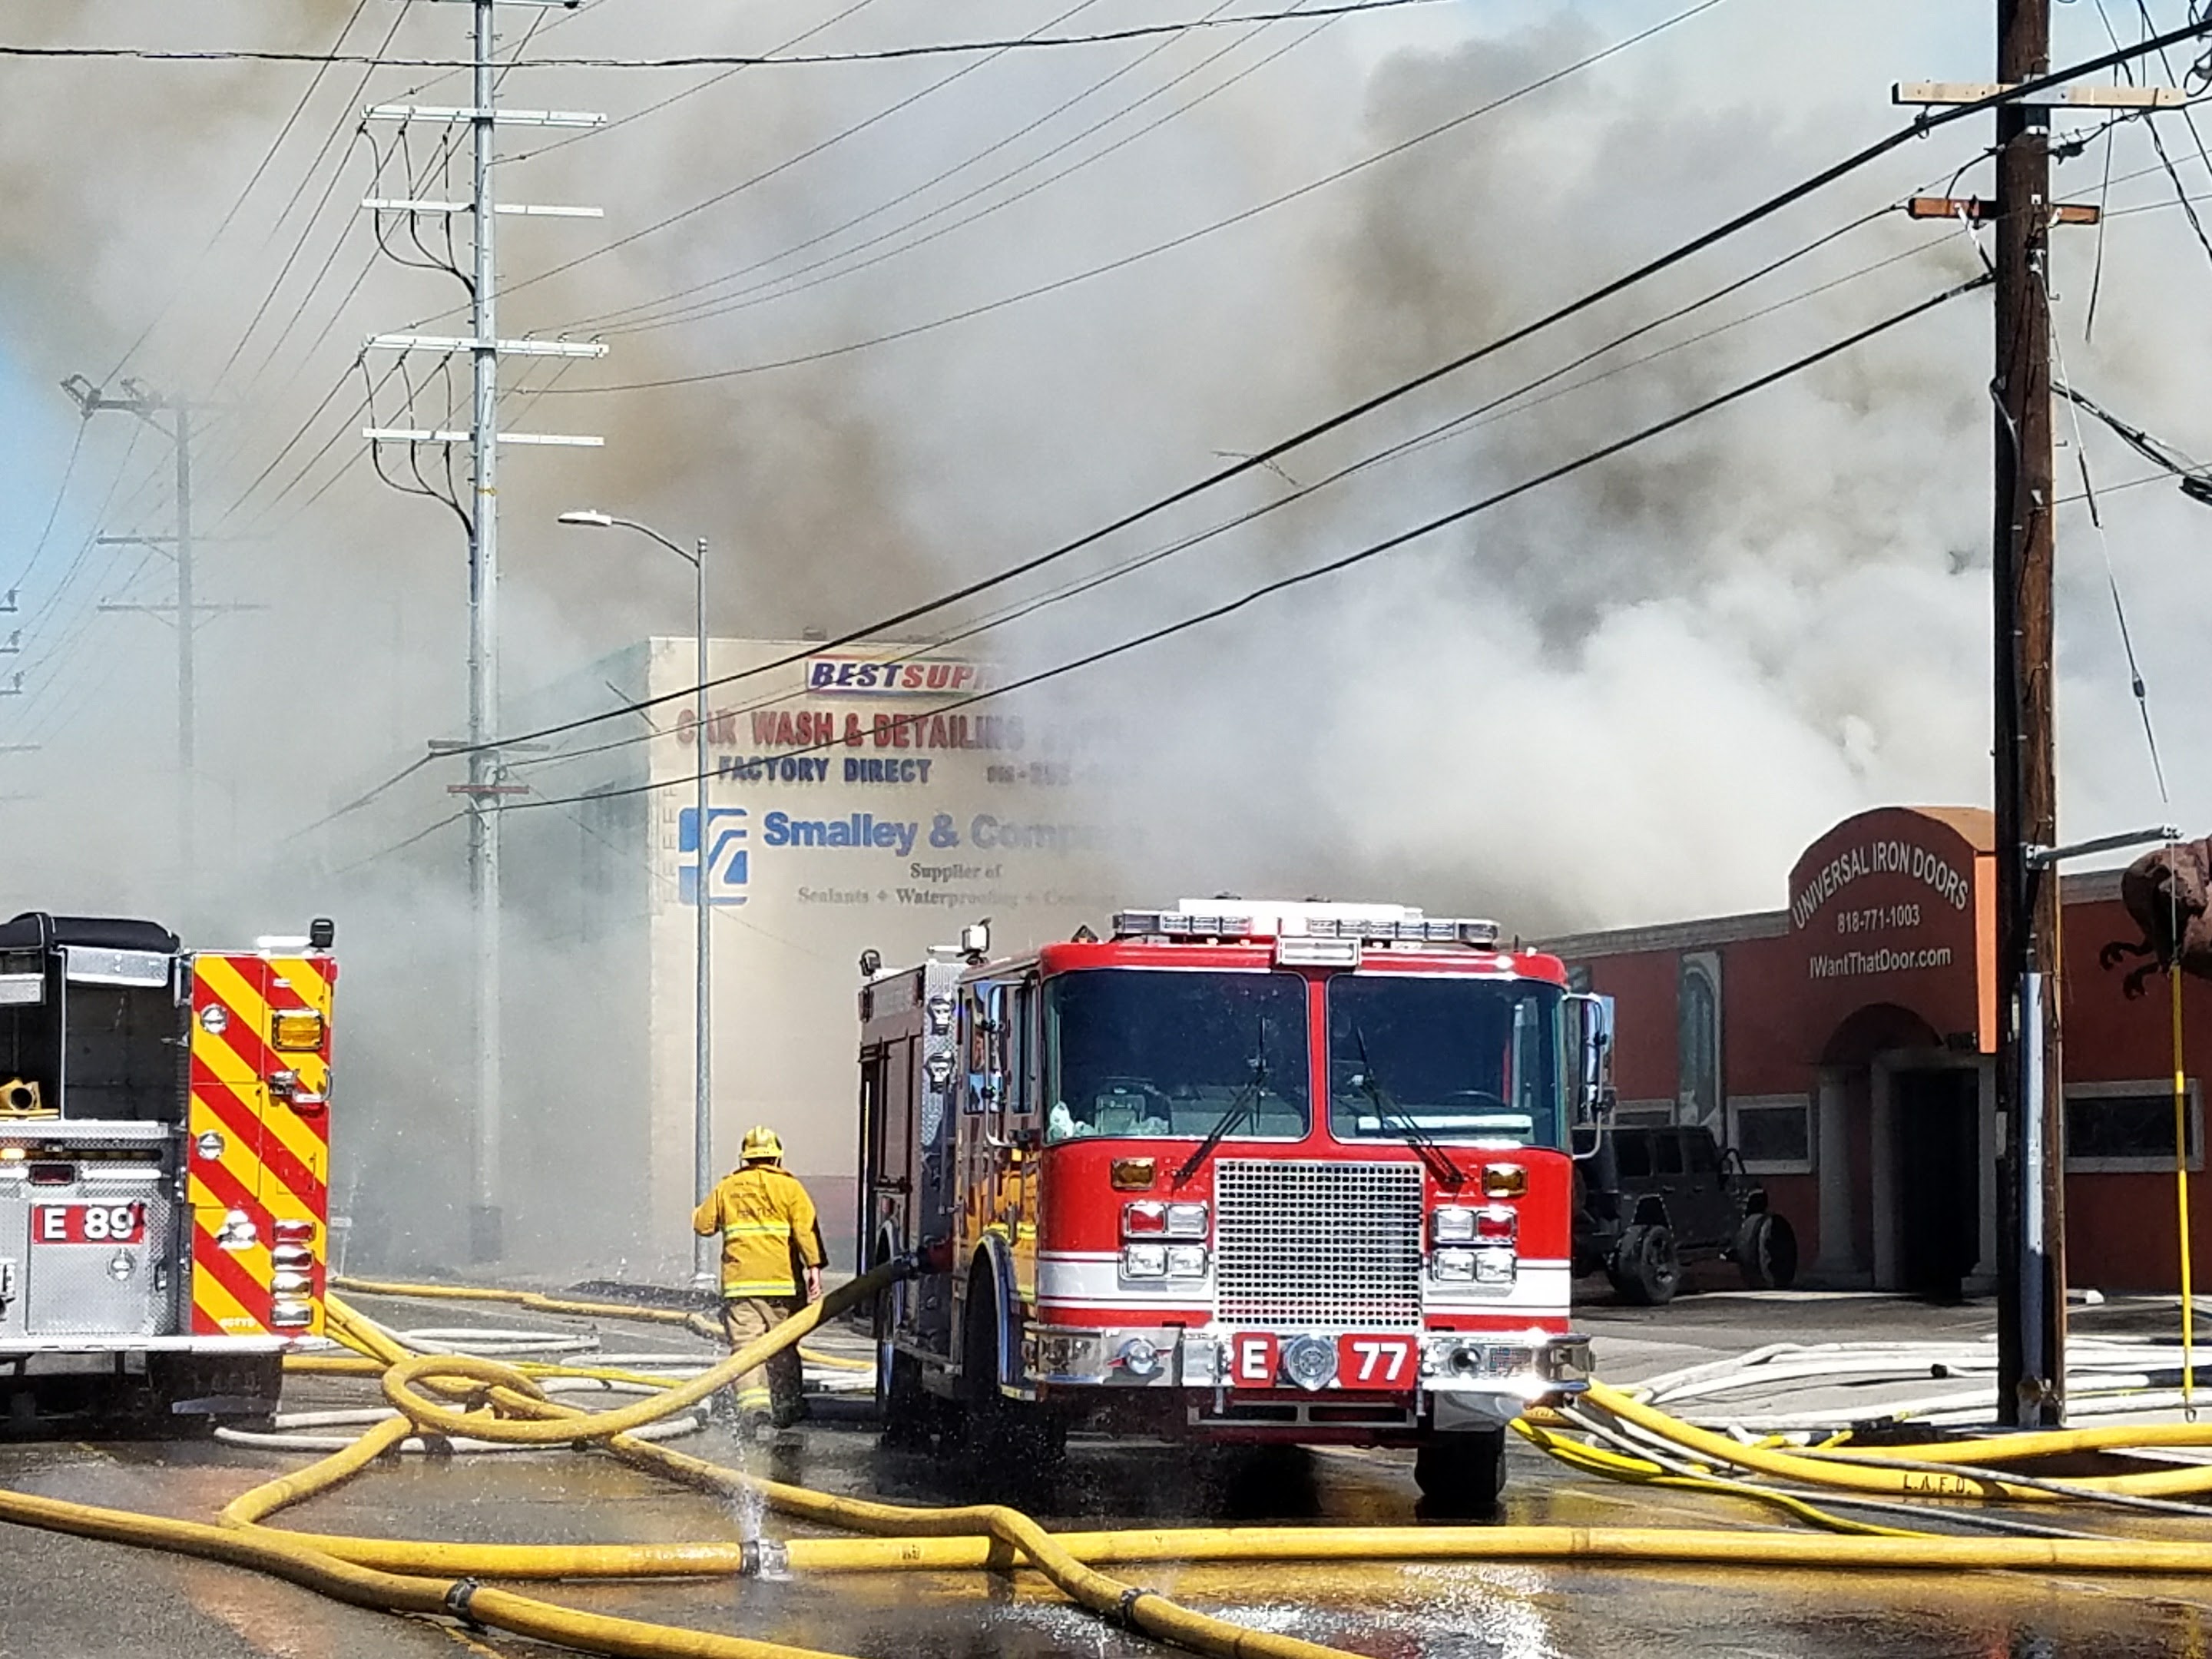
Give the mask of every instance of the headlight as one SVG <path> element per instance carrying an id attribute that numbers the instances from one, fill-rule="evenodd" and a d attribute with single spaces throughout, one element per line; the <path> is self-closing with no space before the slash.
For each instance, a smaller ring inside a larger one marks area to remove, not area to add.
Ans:
<path id="1" fill-rule="evenodd" d="M 1437 1249 L 1431 1258 L 1431 1275 L 1439 1281 L 1474 1282 L 1475 1276 L 1475 1252 L 1467 1249 Z"/>
<path id="2" fill-rule="evenodd" d="M 1487 1285 L 1511 1285 L 1515 1279 L 1516 1266 L 1515 1253 L 1510 1249 L 1492 1248 L 1474 1252 L 1476 1282 Z"/>
<path id="3" fill-rule="evenodd" d="M 1133 1279 L 1164 1279 L 1168 1275 L 1167 1247 L 1156 1244 L 1133 1244 L 1124 1248 L 1121 1270 L 1123 1277 Z"/>
<path id="4" fill-rule="evenodd" d="M 1168 1236 L 1174 1238 L 1204 1239 L 1208 1236 L 1208 1206 L 1202 1202 L 1169 1203 L 1165 1210 L 1165 1224 Z"/>
<path id="5" fill-rule="evenodd" d="M 1471 1243 L 1475 1237 L 1475 1213 L 1472 1209 L 1458 1206 L 1439 1207 L 1431 1212 L 1432 1238 L 1437 1243 Z"/>
<path id="6" fill-rule="evenodd" d="M 1166 1271 L 1169 1277 L 1177 1279 L 1203 1279 L 1207 1273 L 1207 1254 L 1205 1247 L 1194 1245 L 1175 1245 L 1168 1248 L 1166 1253 Z"/>
<path id="7" fill-rule="evenodd" d="M 1126 1237 L 1164 1236 L 1168 1231 L 1169 1206 L 1157 1201 L 1146 1200 L 1125 1205 L 1122 1214 L 1122 1234 Z"/>

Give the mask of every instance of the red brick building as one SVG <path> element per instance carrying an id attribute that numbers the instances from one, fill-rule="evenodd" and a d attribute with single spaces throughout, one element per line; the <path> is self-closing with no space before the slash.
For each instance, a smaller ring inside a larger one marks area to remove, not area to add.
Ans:
<path id="1" fill-rule="evenodd" d="M 1970 1291 L 1993 1284 L 1996 1255 L 1994 867 L 1991 814 L 1970 808 L 1881 808 L 1846 819 L 1808 848 L 1790 875 L 1785 908 L 1549 940 L 1583 987 L 1616 998 L 1618 1121 L 1703 1122 L 1740 1152 L 1799 1234 L 1805 1284 L 1922 1291 L 1963 1275 Z M 2120 904 L 2114 872 L 2067 878 L 2062 893 L 2069 1284 L 2118 1290 L 2173 1290 L 2179 1284 L 2170 992 L 2160 975 L 2134 1000 L 2123 993 L 2124 969 L 2100 968 L 2101 945 L 2140 936 Z M 2188 1167 L 2203 1164 L 2198 1056 L 2212 1056 L 2212 987 L 2184 983 Z M 2192 1234 L 2212 1229 L 2212 1182 L 2191 1179 Z"/>

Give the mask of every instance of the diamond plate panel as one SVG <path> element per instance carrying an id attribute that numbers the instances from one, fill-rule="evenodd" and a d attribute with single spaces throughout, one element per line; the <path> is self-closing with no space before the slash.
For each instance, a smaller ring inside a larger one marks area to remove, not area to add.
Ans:
<path id="1" fill-rule="evenodd" d="M 173 1328 L 168 1256 L 175 1237 L 178 1210 L 170 1199 L 152 1191 L 118 1190 L 106 1183 L 88 1200 L 106 1206 L 139 1202 L 145 1209 L 144 1237 L 139 1243 L 31 1243 L 24 1272 L 27 1334 L 33 1336 L 107 1335 L 123 1337 L 169 1334 Z M 35 1204 L 82 1204 L 88 1201 L 83 1188 L 59 1188 L 39 1194 Z M 129 1274 L 118 1279 L 112 1269 L 119 1255 L 131 1258 Z"/>

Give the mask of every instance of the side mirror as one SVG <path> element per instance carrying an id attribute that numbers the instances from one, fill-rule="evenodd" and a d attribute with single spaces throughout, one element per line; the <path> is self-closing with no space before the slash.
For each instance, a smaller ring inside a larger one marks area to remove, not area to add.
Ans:
<path id="1" fill-rule="evenodd" d="M 1574 1101 L 1574 1121 L 1578 1124 L 1603 1123 L 1610 1119 L 1615 1097 L 1613 1073 L 1615 1005 L 1613 997 L 1577 992 L 1565 998 L 1571 1015 L 1579 1061 Z"/>

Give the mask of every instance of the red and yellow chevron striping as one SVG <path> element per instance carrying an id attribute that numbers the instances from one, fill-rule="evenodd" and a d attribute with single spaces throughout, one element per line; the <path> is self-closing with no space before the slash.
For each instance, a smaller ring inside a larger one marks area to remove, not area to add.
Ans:
<path id="1" fill-rule="evenodd" d="M 328 1212 L 328 1118 L 331 1011 L 337 963 L 330 957 L 207 953 L 193 957 L 187 1199 L 192 1215 L 192 1331 L 198 1335 L 318 1334 L 323 1328 Z"/>

